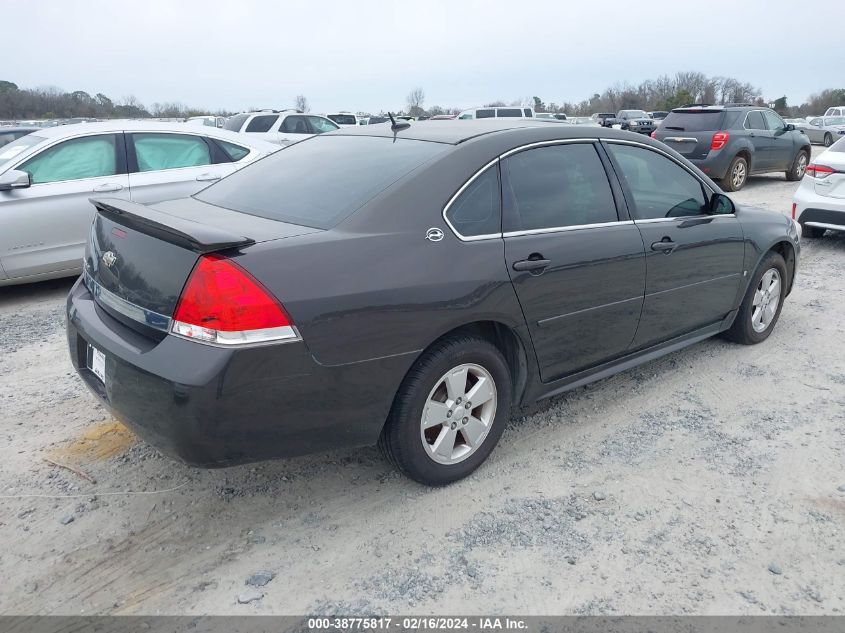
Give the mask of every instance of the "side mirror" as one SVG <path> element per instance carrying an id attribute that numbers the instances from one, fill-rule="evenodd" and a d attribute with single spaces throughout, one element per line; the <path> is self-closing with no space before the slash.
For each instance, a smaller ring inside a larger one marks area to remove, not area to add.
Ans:
<path id="1" fill-rule="evenodd" d="M 0 191 L 7 191 L 15 189 L 21 189 L 28 188 L 32 185 L 30 173 L 17 170 L 9 170 L 0 176 Z"/>
<path id="2" fill-rule="evenodd" d="M 794 131 L 796 128 L 794 124 L 788 123 L 785 126 L 785 131 L 789 132 L 790 131 Z"/>
<path id="3" fill-rule="evenodd" d="M 736 210 L 733 201 L 727 196 L 720 193 L 716 193 L 711 197 L 710 204 L 710 214 L 717 215 L 727 215 L 734 214 Z"/>

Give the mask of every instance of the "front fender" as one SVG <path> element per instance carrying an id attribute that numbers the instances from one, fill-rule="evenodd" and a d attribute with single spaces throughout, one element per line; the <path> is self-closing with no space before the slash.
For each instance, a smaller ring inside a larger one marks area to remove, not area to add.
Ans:
<path id="1" fill-rule="evenodd" d="M 789 275 L 787 294 L 791 291 L 798 266 L 800 251 L 800 238 L 797 228 L 791 218 L 773 211 L 751 207 L 737 207 L 737 216 L 742 226 L 745 244 L 743 275 L 744 282 L 737 303 L 737 307 L 746 293 L 753 275 L 766 253 L 774 250 L 784 255 Z"/>

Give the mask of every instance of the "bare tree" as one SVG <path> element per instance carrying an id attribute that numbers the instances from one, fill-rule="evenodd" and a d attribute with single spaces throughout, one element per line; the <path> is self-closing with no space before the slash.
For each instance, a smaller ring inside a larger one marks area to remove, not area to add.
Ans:
<path id="1" fill-rule="evenodd" d="M 423 105 L 425 101 L 425 94 L 422 88 L 418 87 L 410 92 L 407 97 L 408 113 L 411 116 L 419 116 L 424 114 L 425 112 Z"/>
<path id="2" fill-rule="evenodd" d="M 301 94 L 296 96 L 295 103 L 295 108 L 302 112 L 310 112 L 310 107 L 307 98 Z"/>

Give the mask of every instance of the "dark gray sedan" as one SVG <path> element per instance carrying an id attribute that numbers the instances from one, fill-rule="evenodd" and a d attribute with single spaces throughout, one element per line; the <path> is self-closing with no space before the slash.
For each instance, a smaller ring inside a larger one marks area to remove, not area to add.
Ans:
<path id="1" fill-rule="evenodd" d="M 297 143 L 188 198 L 146 206 L 122 200 L 99 199 L 81 277 L 67 298 L 69 356 L 83 379 L 114 415 L 163 452 L 195 465 L 215 466 L 379 442 L 390 460 L 410 477 L 430 485 L 444 485 L 468 475 L 486 459 L 501 436 L 511 410 L 612 375 L 720 333 L 743 344 L 760 343 L 770 335 L 793 284 L 800 250 L 797 224 L 780 214 L 736 205 L 698 169 L 659 142 L 623 131 L 514 120 L 419 123 L 349 128 Z"/>

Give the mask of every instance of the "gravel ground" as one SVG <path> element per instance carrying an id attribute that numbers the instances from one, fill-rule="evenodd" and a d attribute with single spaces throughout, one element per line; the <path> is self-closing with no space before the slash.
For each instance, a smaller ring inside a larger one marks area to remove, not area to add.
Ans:
<path id="1" fill-rule="evenodd" d="M 716 338 L 559 398 L 511 422 L 492 458 L 473 477 L 444 489 L 426 489 L 397 475 L 373 448 L 212 471 L 189 468 L 165 459 L 110 419 L 74 375 L 65 350 L 62 306 L 70 280 L 0 290 L 0 431 L 6 444 L 0 462 L 0 578 L 0 614 L 269 614 L 401 612 L 427 614 L 833 614 L 845 612 L 845 355 L 845 234 L 805 242 L 799 277 L 774 333 L 765 344 L 744 348 Z M 787 212 L 796 184 L 775 176 L 754 178 L 736 199 Z M 75 467 L 83 475 L 49 464 L 46 459 Z"/>

